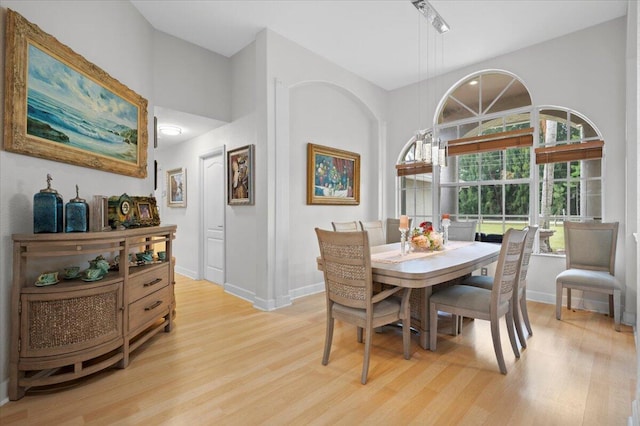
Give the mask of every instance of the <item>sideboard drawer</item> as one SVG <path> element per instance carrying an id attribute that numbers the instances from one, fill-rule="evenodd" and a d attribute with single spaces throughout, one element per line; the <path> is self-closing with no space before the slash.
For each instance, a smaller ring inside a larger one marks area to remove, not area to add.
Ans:
<path id="1" fill-rule="evenodd" d="M 135 331 L 140 327 L 157 319 L 165 315 L 169 314 L 171 303 L 171 293 L 169 285 L 164 287 L 129 305 L 128 319 L 129 321 L 129 332 Z"/>
<path id="2" fill-rule="evenodd" d="M 157 269 L 157 267 L 136 275 L 132 275 L 129 281 L 129 301 L 135 301 L 162 288 L 167 286 L 169 283 L 169 266 L 168 263 Z"/>

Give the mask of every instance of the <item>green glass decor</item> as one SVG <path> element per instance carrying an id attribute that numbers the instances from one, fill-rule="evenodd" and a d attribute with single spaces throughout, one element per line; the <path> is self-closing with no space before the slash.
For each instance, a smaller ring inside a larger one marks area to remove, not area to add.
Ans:
<path id="1" fill-rule="evenodd" d="M 34 195 L 33 215 L 34 219 L 34 233 L 54 233 L 63 232 L 63 201 L 61 196 L 56 190 L 51 188 L 51 176 L 47 173 L 47 187 Z"/>
<path id="2" fill-rule="evenodd" d="M 80 198 L 78 185 L 76 185 L 76 197 L 70 200 L 65 207 L 65 215 L 66 223 L 65 232 L 87 232 L 89 229 L 89 207 L 85 200 Z"/>

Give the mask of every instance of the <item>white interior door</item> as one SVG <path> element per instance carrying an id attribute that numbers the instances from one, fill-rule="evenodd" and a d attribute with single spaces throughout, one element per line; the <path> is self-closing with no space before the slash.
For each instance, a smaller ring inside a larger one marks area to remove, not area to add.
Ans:
<path id="1" fill-rule="evenodd" d="M 204 254 L 204 276 L 205 280 L 222 285 L 224 284 L 224 226 L 225 196 L 223 151 L 203 159 L 203 182 L 204 244 L 203 250 Z"/>

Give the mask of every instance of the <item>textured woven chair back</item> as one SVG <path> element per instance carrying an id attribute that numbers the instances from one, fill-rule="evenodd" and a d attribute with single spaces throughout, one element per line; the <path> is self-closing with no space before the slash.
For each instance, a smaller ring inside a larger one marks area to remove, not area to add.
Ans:
<path id="1" fill-rule="evenodd" d="M 533 247 L 537 233 L 538 227 L 536 226 L 530 226 L 523 229 L 527 232 L 524 243 L 524 250 L 522 255 L 522 259 L 520 273 L 520 277 L 519 288 L 523 288 L 526 284 L 527 274 L 530 261 L 531 255 L 533 251 Z"/>
<path id="2" fill-rule="evenodd" d="M 449 240 L 456 241 L 474 241 L 475 239 L 477 221 L 468 221 L 466 222 L 451 222 L 448 231 L 448 236 Z"/>
<path id="3" fill-rule="evenodd" d="M 383 245 L 386 244 L 386 239 L 384 231 L 384 226 L 382 220 L 377 220 L 373 221 L 360 221 L 360 225 L 361 229 L 368 232 L 368 236 L 370 245 L 373 246 Z"/>
<path id="4" fill-rule="evenodd" d="M 365 309 L 371 304 L 372 288 L 371 260 L 367 232 L 362 231 L 350 232 L 335 232 L 316 229 L 323 266 L 327 298 L 339 304 L 351 307 Z"/>
<path id="5" fill-rule="evenodd" d="M 567 270 L 572 268 L 602 271 L 606 271 L 614 276 L 614 272 L 618 227 L 618 222 L 606 223 L 602 223 L 590 222 L 586 223 L 564 222 L 566 261 Z"/>
<path id="6" fill-rule="evenodd" d="M 386 244 L 400 242 L 401 240 L 401 234 L 399 230 L 400 223 L 400 219 L 394 218 L 386 218 Z M 411 229 L 412 223 L 412 218 L 409 218 L 409 229 Z M 408 232 L 406 237 L 409 238 Z"/>
<path id="7" fill-rule="evenodd" d="M 334 231 L 341 232 L 350 232 L 357 231 L 359 230 L 358 225 L 356 221 L 353 221 L 349 222 L 332 222 L 332 226 Z"/>
<path id="8" fill-rule="evenodd" d="M 514 287 L 518 283 L 522 252 L 527 231 L 521 230 L 509 229 L 504 235 L 500 253 L 499 255 L 494 282 L 492 289 L 492 303 L 500 304 L 508 300 L 512 297 Z"/>

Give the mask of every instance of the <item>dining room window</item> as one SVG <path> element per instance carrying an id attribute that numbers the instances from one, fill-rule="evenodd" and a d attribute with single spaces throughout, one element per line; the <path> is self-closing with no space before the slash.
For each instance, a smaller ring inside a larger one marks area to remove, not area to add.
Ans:
<path id="1" fill-rule="evenodd" d="M 604 141 L 594 125 L 581 115 L 572 110 L 555 107 L 551 108 L 541 107 L 538 114 L 539 125 L 538 144 L 535 150 L 535 161 L 537 174 L 538 220 L 541 230 L 549 235 L 547 240 L 542 239 L 540 251 L 551 253 L 564 253 L 564 220 L 601 222 L 603 214 L 602 175 Z"/>
<path id="2" fill-rule="evenodd" d="M 602 221 L 602 157 L 604 141 L 597 129 L 587 118 L 575 111 L 560 107 L 533 106 L 529 92 L 521 81 L 511 73 L 492 70 L 471 75 L 452 88 L 441 104 L 433 130 L 433 136 L 448 143 L 448 167 L 436 167 L 436 180 L 431 170 L 405 176 L 398 175 L 401 214 L 406 214 L 419 220 L 433 220 L 434 214 L 449 213 L 452 220 L 476 220 L 478 233 L 503 234 L 510 227 L 520 228 L 532 223 L 540 226 L 540 238 L 536 251 L 551 254 L 564 254 L 563 220 L 584 221 Z M 399 159 L 408 164 L 415 159 L 415 143 L 408 143 Z"/>

